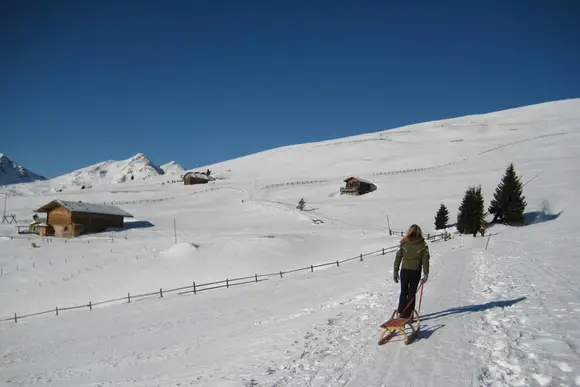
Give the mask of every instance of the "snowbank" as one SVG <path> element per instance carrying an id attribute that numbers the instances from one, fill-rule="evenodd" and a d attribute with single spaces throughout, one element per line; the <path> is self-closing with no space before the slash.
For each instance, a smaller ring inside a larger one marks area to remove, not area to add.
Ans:
<path id="1" fill-rule="evenodd" d="M 188 258 L 195 254 L 199 246 L 194 243 L 190 242 L 180 243 L 176 244 L 165 250 L 161 252 L 161 255 L 168 258 L 177 259 L 184 258 Z"/>

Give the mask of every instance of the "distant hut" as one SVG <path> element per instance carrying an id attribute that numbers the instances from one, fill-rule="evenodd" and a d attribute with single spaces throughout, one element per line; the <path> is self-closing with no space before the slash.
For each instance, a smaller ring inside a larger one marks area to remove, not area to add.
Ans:
<path id="1" fill-rule="evenodd" d="M 37 225 L 40 235 L 44 236 L 75 237 L 84 234 L 100 232 L 110 228 L 122 228 L 124 223 L 124 217 L 134 217 L 125 211 L 115 206 L 58 200 L 54 200 L 35 211 L 37 212 L 46 212 L 46 222 Z"/>
<path id="2" fill-rule="evenodd" d="M 187 172 L 183 177 L 184 186 L 185 185 L 206 184 L 210 181 L 207 175 L 201 173 L 193 172 Z"/>
<path id="3" fill-rule="evenodd" d="M 345 187 L 341 187 L 340 191 L 341 195 L 362 195 L 371 192 L 375 191 L 377 188 L 375 184 L 367 180 L 355 177 L 349 177 L 342 182 L 346 183 Z"/>

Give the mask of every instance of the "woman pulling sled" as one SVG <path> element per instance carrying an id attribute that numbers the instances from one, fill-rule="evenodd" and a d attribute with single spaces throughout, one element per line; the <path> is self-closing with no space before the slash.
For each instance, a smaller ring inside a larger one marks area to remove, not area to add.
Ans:
<path id="1" fill-rule="evenodd" d="M 401 288 L 398 307 L 393 313 L 390 320 L 381 325 L 384 330 L 381 335 L 379 344 L 383 344 L 391 338 L 398 331 L 402 333 L 405 337 L 405 344 L 409 344 L 409 339 L 404 330 L 406 325 L 410 326 L 414 333 L 418 332 L 420 328 L 420 322 L 418 313 L 415 309 L 415 300 L 417 291 L 419 284 L 423 285 L 428 280 L 430 255 L 428 246 L 422 235 L 421 229 L 418 225 L 412 224 L 407 233 L 400 241 L 400 247 L 396 254 L 394 266 L 393 279 L 396 283 L 401 283 Z M 418 326 L 416 331 L 412 324 L 416 317 Z M 421 280 L 421 271 L 423 271 L 423 277 Z"/>

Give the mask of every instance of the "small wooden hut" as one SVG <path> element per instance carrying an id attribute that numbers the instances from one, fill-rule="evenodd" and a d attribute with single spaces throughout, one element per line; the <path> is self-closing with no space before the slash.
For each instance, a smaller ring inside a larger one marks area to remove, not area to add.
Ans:
<path id="1" fill-rule="evenodd" d="M 340 191 L 341 195 L 362 195 L 371 192 L 375 191 L 377 187 L 375 184 L 367 180 L 355 177 L 349 177 L 342 182 L 346 183 L 344 187 L 341 187 Z"/>
<path id="2" fill-rule="evenodd" d="M 206 184 L 209 182 L 209 178 L 204 174 L 193 172 L 187 172 L 183 177 L 184 186 L 185 185 Z"/>
<path id="3" fill-rule="evenodd" d="M 36 212 L 46 212 L 46 222 L 37 225 L 40 235 L 44 236 L 75 237 L 84 234 L 100 232 L 110 228 L 123 228 L 124 217 L 133 217 L 132 215 L 117 207 L 109 205 L 105 205 L 59 200 L 54 200 L 49 203 L 36 210 Z"/>

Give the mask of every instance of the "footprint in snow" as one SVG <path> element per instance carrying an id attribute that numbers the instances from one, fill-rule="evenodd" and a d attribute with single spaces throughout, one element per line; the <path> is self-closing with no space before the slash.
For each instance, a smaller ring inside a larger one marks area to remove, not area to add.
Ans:
<path id="1" fill-rule="evenodd" d="M 536 374 L 534 374 L 533 377 L 541 386 L 545 386 L 549 384 L 552 380 L 552 377 L 548 375 Z"/>
<path id="2" fill-rule="evenodd" d="M 568 373 L 573 371 L 572 367 L 570 367 L 570 365 L 564 362 L 559 362 L 558 365 L 561 371 Z"/>

